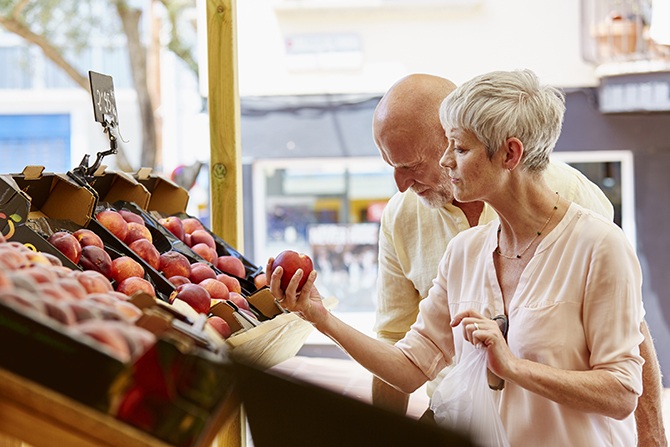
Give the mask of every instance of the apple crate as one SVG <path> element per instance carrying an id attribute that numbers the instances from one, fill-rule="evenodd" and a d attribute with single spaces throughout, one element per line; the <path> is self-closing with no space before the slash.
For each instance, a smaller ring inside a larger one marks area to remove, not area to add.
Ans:
<path id="1" fill-rule="evenodd" d="M 125 365 L 120 361 L 86 338 L 64 331 L 62 326 L 45 316 L 35 315 L 29 316 L 7 304 L 0 303 L 0 338 L 3 339 L 0 358 L 1 367 L 60 392 L 102 412 L 108 412 L 113 398 L 114 382 L 125 369 Z"/>

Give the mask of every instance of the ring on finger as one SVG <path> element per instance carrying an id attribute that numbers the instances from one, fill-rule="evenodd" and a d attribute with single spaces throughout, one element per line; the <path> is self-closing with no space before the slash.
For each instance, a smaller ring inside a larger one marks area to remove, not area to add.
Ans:
<path id="1" fill-rule="evenodd" d="M 475 321 L 474 325 L 476 329 L 476 330 L 480 330 L 480 329 L 477 323 Z"/>
<path id="2" fill-rule="evenodd" d="M 281 303 L 286 300 L 284 299 L 287 297 L 282 297 L 281 299 L 277 299 L 277 302 Z"/>

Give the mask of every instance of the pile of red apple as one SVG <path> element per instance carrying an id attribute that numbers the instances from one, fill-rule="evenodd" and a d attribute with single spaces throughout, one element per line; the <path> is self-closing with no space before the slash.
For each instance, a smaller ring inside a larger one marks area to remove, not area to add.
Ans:
<path id="1" fill-rule="evenodd" d="M 248 316 L 255 318 L 246 299 L 242 295 L 242 290 L 238 278 L 245 278 L 246 271 L 243 262 L 235 256 L 218 256 L 214 238 L 196 218 L 182 219 L 172 216 L 158 221 L 162 225 L 209 263 L 195 262 L 191 264 L 188 258 L 181 253 L 173 250 L 160 254 L 152 242 L 151 235 L 141 216 L 126 210 L 115 211 L 110 209 L 101 212 L 96 215 L 97 220 L 153 268 L 165 276 L 176 287 L 169 298 L 170 304 L 179 299 L 190 305 L 196 312 L 208 314 L 212 305 L 220 301 L 230 300 Z M 211 317 L 209 321 L 225 339 L 230 336 L 231 331 L 224 319 Z M 217 272 L 210 264 L 217 267 L 221 272 Z M 145 227 L 146 233 L 142 232 L 141 227 Z"/>

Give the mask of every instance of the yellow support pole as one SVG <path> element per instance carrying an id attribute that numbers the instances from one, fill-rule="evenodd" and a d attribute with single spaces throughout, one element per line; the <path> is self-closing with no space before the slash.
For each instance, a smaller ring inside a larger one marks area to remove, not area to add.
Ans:
<path id="1" fill-rule="evenodd" d="M 211 230 L 238 251 L 243 254 L 243 213 L 239 92 L 238 88 L 236 10 L 235 0 L 207 0 L 208 96 L 210 131 L 210 190 Z M 218 435 L 216 442 L 216 447 L 240 447 L 246 445 L 246 427 L 243 409 L 239 405 L 235 414 Z"/>
<path id="2" fill-rule="evenodd" d="M 211 155 L 210 161 L 211 217 L 211 230 L 239 252 L 243 254 L 243 214 L 239 92 L 238 88 L 236 11 L 235 0 L 207 0 L 207 29 L 210 133 Z"/>

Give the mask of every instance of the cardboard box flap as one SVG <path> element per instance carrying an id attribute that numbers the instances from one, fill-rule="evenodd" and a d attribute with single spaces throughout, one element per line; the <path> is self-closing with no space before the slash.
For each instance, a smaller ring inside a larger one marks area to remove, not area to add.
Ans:
<path id="1" fill-rule="evenodd" d="M 134 175 L 138 182 L 145 186 L 151 194 L 151 197 L 148 205 L 145 209 L 148 211 L 157 211 L 169 214 L 173 214 L 186 211 L 189 198 L 188 191 L 175 183 L 171 180 L 158 175 L 152 174 L 150 168 L 141 168 Z"/>
<path id="2" fill-rule="evenodd" d="M 138 182 L 135 178 L 128 174 L 123 172 L 106 171 L 99 174 L 94 175 L 94 179 L 90 183 L 92 188 L 96 190 L 101 201 L 112 203 L 121 200 L 135 203 L 145 210 L 150 201 L 151 194 L 146 187 Z"/>
<path id="3" fill-rule="evenodd" d="M 28 218 L 41 217 L 47 217 L 57 219 L 70 220 L 84 227 L 91 218 L 97 199 L 95 192 L 87 187 L 81 186 L 75 183 L 65 174 L 43 173 L 41 165 L 37 167 L 27 167 L 22 174 L 13 174 L 13 178 L 21 190 L 31 198 L 31 206 Z M 39 171 L 41 176 L 35 177 Z"/>
<path id="4" fill-rule="evenodd" d="M 36 165 L 27 165 L 22 172 L 24 178 L 31 180 L 38 179 L 42 176 L 42 172 L 43 172 L 45 168 L 44 166 Z"/>

